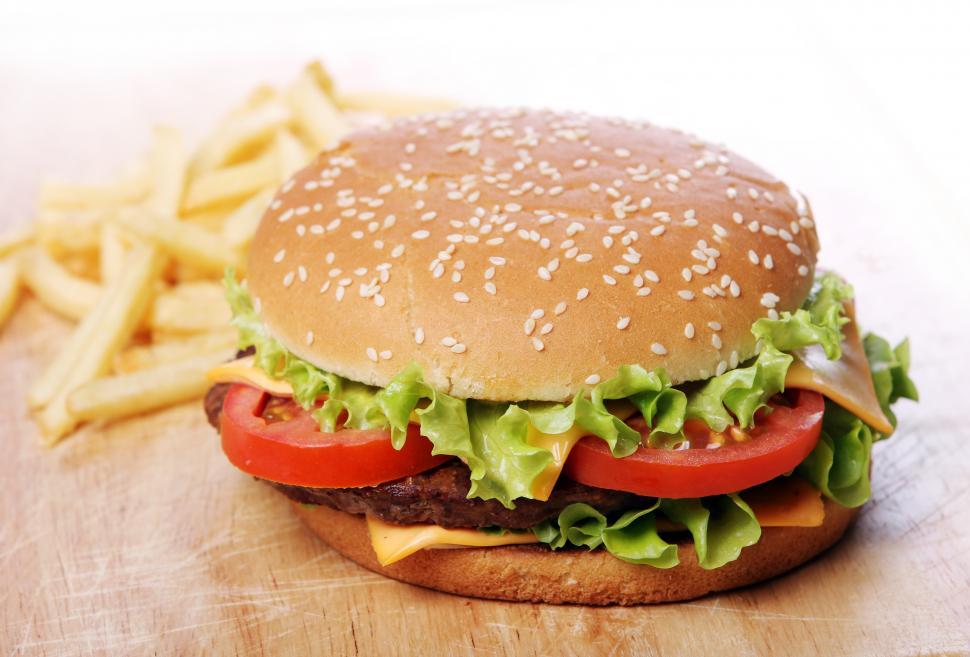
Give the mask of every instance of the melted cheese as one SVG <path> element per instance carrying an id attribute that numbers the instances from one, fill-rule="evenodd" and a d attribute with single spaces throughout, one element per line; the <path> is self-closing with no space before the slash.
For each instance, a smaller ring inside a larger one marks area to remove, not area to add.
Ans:
<path id="1" fill-rule="evenodd" d="M 507 545 L 535 543 L 539 541 L 531 531 L 520 533 L 507 532 L 503 535 L 490 535 L 475 529 L 448 529 L 434 525 L 418 525 L 400 526 L 387 523 L 368 515 L 367 524 L 373 548 L 380 564 L 385 566 L 405 558 L 422 549 L 437 547 L 490 547 Z"/>
<path id="2" fill-rule="evenodd" d="M 254 357 L 250 356 L 218 365 L 207 372 L 206 377 L 211 381 L 217 383 L 243 383 L 263 390 L 275 396 L 290 397 L 293 393 L 292 387 L 285 381 L 272 378 L 259 368 L 254 367 Z"/>
<path id="3" fill-rule="evenodd" d="M 587 435 L 586 431 L 577 425 L 562 434 L 547 434 L 541 432 L 530 424 L 527 441 L 530 445 L 547 449 L 552 453 L 552 460 L 533 482 L 531 492 L 534 498 L 541 501 L 548 500 L 572 449 L 579 440 Z M 611 413 L 624 421 L 636 412 L 636 408 L 630 403 L 624 400 L 610 401 L 607 407 Z"/>
<path id="4" fill-rule="evenodd" d="M 751 507 L 761 527 L 818 527 L 824 522 L 824 507 L 820 490 L 796 475 L 777 479 L 743 493 L 742 498 Z"/>
<path id="5" fill-rule="evenodd" d="M 856 324 L 853 304 L 847 303 L 846 314 L 851 321 L 842 328 L 845 338 L 842 343 L 842 358 L 834 361 L 827 360 L 823 348 L 816 345 L 795 352 L 795 359 L 786 376 L 785 386 L 816 391 L 842 406 L 881 433 L 887 435 L 893 432 L 893 428 L 881 409 L 872 382 L 868 363 Z"/>

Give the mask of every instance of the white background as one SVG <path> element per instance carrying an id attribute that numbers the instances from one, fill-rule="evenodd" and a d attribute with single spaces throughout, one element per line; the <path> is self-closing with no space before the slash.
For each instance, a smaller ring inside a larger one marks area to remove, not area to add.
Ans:
<path id="1" fill-rule="evenodd" d="M 195 137 L 207 130 L 258 81 L 286 83 L 305 60 L 320 56 L 344 88 L 402 90 L 454 97 L 472 103 L 548 106 L 646 118 L 722 141 L 800 188 L 813 203 L 823 243 L 822 264 L 842 270 L 858 287 L 863 316 L 879 327 L 897 317 L 900 303 L 912 308 L 912 326 L 886 332 L 928 335 L 963 352 L 962 322 L 970 296 L 961 285 L 970 238 L 970 138 L 970 11 L 963 2 L 756 3 L 686 2 L 394 2 L 374 0 L 334 3 L 263 0 L 259 2 L 0 2 L 0 123 L 0 194 L 3 224 L 29 219 L 35 187 L 44 174 L 95 180 L 110 175 L 146 148 L 152 122 L 173 122 Z M 950 369 L 963 366 L 958 359 L 935 364 Z"/>

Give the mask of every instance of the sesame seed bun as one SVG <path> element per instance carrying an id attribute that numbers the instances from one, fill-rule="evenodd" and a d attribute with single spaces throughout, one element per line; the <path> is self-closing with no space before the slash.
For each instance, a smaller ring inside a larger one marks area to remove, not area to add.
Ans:
<path id="1" fill-rule="evenodd" d="M 283 186 L 262 219 L 250 252 L 247 278 L 268 329 L 291 351 L 322 368 L 356 381 L 383 387 L 412 360 L 418 362 L 431 386 L 458 397 L 497 400 L 566 400 L 582 387 L 613 376 L 618 366 L 631 363 L 666 369 L 675 383 L 706 378 L 755 354 L 750 325 L 760 316 L 798 307 L 809 293 L 819 245 L 808 205 L 784 184 L 749 161 L 689 135 L 643 123 L 545 111 L 469 110 L 411 118 L 349 135 Z"/>
<path id="2" fill-rule="evenodd" d="M 391 578 L 433 589 L 466 596 L 517 601 L 597 605 L 658 603 L 685 600 L 766 580 L 805 563 L 834 544 L 857 517 L 858 509 L 849 509 L 825 500 L 825 521 L 818 527 L 765 528 L 758 543 L 743 550 L 738 559 L 714 570 L 704 570 L 698 565 L 692 542 L 679 544 L 679 565 L 665 570 L 623 562 L 601 549 L 590 552 L 580 549 L 553 551 L 538 545 L 451 549 L 426 549 L 386 567 L 377 563 L 364 518 L 321 506 L 293 504 L 296 513 L 328 545 L 365 568 Z"/>

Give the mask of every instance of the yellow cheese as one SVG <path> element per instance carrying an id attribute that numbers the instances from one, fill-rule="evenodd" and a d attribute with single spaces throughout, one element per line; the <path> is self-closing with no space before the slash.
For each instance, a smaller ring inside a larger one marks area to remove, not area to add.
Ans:
<path id="1" fill-rule="evenodd" d="M 742 498 L 751 507 L 761 527 L 818 527 L 824 522 L 824 505 L 821 498 L 821 492 L 807 481 L 797 476 L 790 476 L 777 479 L 743 493 Z"/>
<path id="2" fill-rule="evenodd" d="M 531 492 L 534 498 L 541 501 L 548 500 L 572 449 L 581 438 L 589 433 L 577 425 L 562 434 L 547 434 L 541 432 L 530 424 L 527 442 L 532 446 L 545 448 L 552 453 L 552 461 L 533 481 Z M 631 404 L 625 400 L 609 401 L 608 410 L 614 415 L 625 421 L 638 410 Z"/>
<path id="3" fill-rule="evenodd" d="M 373 548 L 380 564 L 385 566 L 405 558 L 422 549 L 434 547 L 491 547 L 505 545 L 535 543 L 539 541 L 531 531 L 519 533 L 508 532 L 503 535 L 490 535 L 475 529 L 448 529 L 434 525 L 418 525 L 400 526 L 387 523 L 368 515 L 367 523 Z"/>
<path id="4" fill-rule="evenodd" d="M 262 370 L 253 366 L 254 357 L 250 356 L 218 365 L 207 372 L 206 377 L 211 381 L 218 383 L 244 383 L 263 390 L 275 396 L 292 396 L 293 390 L 289 383 L 271 377 Z"/>
<path id="5" fill-rule="evenodd" d="M 796 352 L 795 359 L 786 376 L 785 388 L 796 388 L 816 391 L 842 406 L 881 433 L 889 435 L 894 429 L 880 408 L 872 382 L 869 367 L 856 324 L 853 303 L 846 305 L 846 313 L 851 321 L 842 328 L 845 338 L 842 344 L 842 358 L 834 361 L 828 360 L 821 346 L 814 345 Z"/>

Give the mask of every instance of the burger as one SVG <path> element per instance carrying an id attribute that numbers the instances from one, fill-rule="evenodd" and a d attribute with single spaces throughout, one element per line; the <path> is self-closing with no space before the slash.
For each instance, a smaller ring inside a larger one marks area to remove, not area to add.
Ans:
<path id="1" fill-rule="evenodd" d="M 695 136 L 637 121 L 522 109 L 474 109 L 406 118 L 348 135 L 282 186 L 267 209 L 253 240 L 244 277 L 228 271 L 224 285 L 240 337 L 238 359 L 213 369 L 206 408 L 230 463 L 288 496 L 297 515 L 329 546 L 362 566 L 397 580 L 462 595 L 509 600 L 605 605 L 679 601 L 764 580 L 809 561 L 839 540 L 870 496 L 871 445 L 894 432 L 893 402 L 918 396 L 908 372 L 909 348 L 859 331 L 851 286 L 836 274 L 815 269 L 819 243 L 810 206 L 801 195 L 751 162 Z"/>

